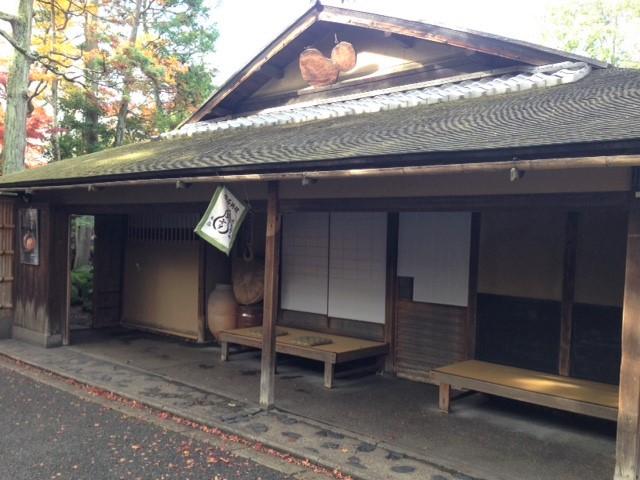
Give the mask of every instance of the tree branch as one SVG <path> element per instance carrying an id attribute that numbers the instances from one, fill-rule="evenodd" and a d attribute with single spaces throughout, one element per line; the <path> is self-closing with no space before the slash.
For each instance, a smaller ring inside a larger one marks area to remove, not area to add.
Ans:
<path id="1" fill-rule="evenodd" d="M 30 58 L 32 58 L 29 52 L 27 51 L 18 44 L 15 40 L 11 34 L 2 29 L 0 29 L 0 36 L 4 38 L 5 38 L 6 41 L 12 45 L 12 47 L 24 55 Z"/>
<path id="2" fill-rule="evenodd" d="M 17 16 L 4 12 L 0 11 L 0 19 L 1 21 L 5 21 L 13 25 L 19 21 L 19 19 Z"/>

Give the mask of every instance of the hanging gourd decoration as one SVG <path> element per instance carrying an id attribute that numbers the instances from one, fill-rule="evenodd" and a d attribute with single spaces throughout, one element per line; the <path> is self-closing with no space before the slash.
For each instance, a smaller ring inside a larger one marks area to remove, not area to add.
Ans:
<path id="1" fill-rule="evenodd" d="M 335 84 L 338 79 L 340 72 L 345 72 L 352 69 L 356 65 L 357 57 L 355 49 L 351 43 L 345 41 L 337 42 L 336 38 L 336 44 L 332 50 L 330 58 L 325 57 L 322 52 L 315 48 L 308 47 L 300 54 L 299 61 L 299 65 L 302 77 L 310 86 L 317 87 Z"/>
<path id="2" fill-rule="evenodd" d="M 341 41 L 334 46 L 331 53 L 331 59 L 341 72 L 345 72 L 350 70 L 356 66 L 357 56 L 355 49 L 351 43 L 345 41 Z"/>
<path id="3" fill-rule="evenodd" d="M 331 59 L 327 58 L 317 48 L 307 48 L 300 54 L 299 61 L 299 65 L 302 77 L 309 85 L 316 87 L 330 85 L 336 82 L 339 74 L 339 70 L 337 66 Z"/>

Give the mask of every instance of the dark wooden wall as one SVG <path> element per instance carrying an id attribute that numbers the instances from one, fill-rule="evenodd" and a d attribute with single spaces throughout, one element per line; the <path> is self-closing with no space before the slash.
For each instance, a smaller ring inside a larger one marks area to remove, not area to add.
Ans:
<path id="1" fill-rule="evenodd" d="M 573 322 L 571 346 L 571 367 L 570 374 L 574 377 L 614 384 L 618 384 L 620 375 L 622 323 L 622 307 L 581 304 L 575 304 L 573 310 Z"/>
<path id="2" fill-rule="evenodd" d="M 509 297 L 500 295 L 478 294 L 478 331 L 476 347 L 478 360 L 553 373 L 557 373 L 560 341 L 560 302 L 556 301 Z"/>
<path id="3" fill-rule="evenodd" d="M 537 221 L 526 227 L 515 212 L 501 214 L 500 222 L 482 224 L 492 230 L 482 233 L 481 258 L 497 272 L 493 283 L 481 282 L 478 300 L 477 358 L 486 361 L 614 384 L 618 383 L 620 363 L 622 311 L 621 287 L 624 277 L 624 241 L 626 237 L 626 214 L 620 210 L 593 210 L 566 211 L 564 232 L 556 212 L 537 212 Z M 564 260 L 558 260 L 558 239 L 564 239 Z M 529 235 L 529 230 L 548 229 L 544 234 Z M 520 277 L 517 282 L 497 282 L 502 278 L 506 279 Z M 562 295 L 556 286 L 562 276 Z M 536 267 L 536 263 L 548 266 L 544 270 Z M 510 249 L 507 256 L 499 248 Z M 511 227 L 520 221 L 518 231 Z M 556 288 L 543 287 L 544 282 Z M 531 258 L 526 258 L 530 251 L 534 252 Z M 526 236 L 528 243 L 521 241 Z"/>
<path id="4" fill-rule="evenodd" d="M 39 265 L 29 265 L 21 263 L 19 248 L 16 248 L 15 257 L 16 264 L 15 271 L 16 282 L 14 328 L 14 335 L 23 338 L 45 344 L 56 344 L 61 342 L 61 338 L 56 338 L 61 333 L 61 325 L 57 322 L 50 322 L 52 299 L 50 287 L 53 282 L 59 281 L 58 277 L 52 275 L 51 257 L 53 233 L 52 211 L 49 205 L 35 203 L 28 206 L 39 210 Z M 21 238 L 16 237 L 16 245 L 20 245 Z"/>
<path id="5" fill-rule="evenodd" d="M 431 369 L 459 361 L 464 360 L 466 355 L 465 328 L 467 317 L 467 308 L 416 302 L 406 299 L 397 300 L 395 368 L 397 375 L 409 379 L 429 382 Z"/>
<path id="6" fill-rule="evenodd" d="M 119 325 L 121 320 L 124 259 L 125 245 L 127 234 L 127 217 L 123 215 L 97 215 L 95 220 L 94 267 L 94 294 L 93 298 L 94 312 L 93 327 L 101 327 Z"/>

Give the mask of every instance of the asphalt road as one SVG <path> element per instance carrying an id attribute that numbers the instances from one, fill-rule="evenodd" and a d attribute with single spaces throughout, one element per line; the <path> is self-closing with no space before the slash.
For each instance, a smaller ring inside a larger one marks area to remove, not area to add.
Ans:
<path id="1" fill-rule="evenodd" d="M 167 431 L 160 426 L 126 415 L 33 380 L 18 373 L 0 367 L 0 480 L 79 479 L 86 480 L 117 479 L 162 479 L 199 480 L 246 479 L 277 480 L 289 478 L 283 474 L 171 431 Z"/>

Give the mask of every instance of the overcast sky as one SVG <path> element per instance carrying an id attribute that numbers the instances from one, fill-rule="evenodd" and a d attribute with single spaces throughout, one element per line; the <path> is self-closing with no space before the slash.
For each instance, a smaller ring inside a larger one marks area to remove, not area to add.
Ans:
<path id="1" fill-rule="evenodd" d="M 545 13 L 550 5 L 564 0 L 450 0 L 446 2 L 435 2 L 424 0 L 347 0 L 346 5 L 352 8 L 406 18 L 469 28 L 539 43 L 541 39 L 540 34 L 543 28 Z M 211 5 L 211 21 L 216 23 L 220 36 L 210 61 L 219 71 L 215 81 L 218 85 L 245 64 L 279 33 L 311 6 L 312 0 L 205 0 Z M 0 10 L 15 12 L 16 0 L 0 0 Z M 11 52 L 6 43 L 0 38 L 0 56 L 6 56 Z M 331 3 L 340 4 L 340 0 L 332 0 Z"/>

